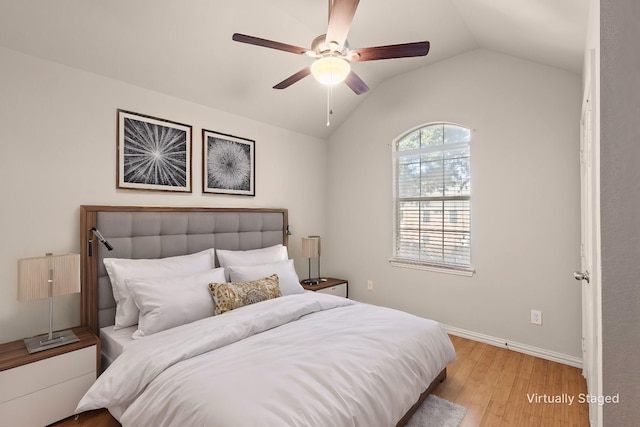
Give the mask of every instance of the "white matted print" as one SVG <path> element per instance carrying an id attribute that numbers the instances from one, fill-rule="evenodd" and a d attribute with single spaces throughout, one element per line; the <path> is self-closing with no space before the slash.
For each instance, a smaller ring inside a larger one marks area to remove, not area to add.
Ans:
<path id="1" fill-rule="evenodd" d="M 118 109 L 117 161 L 117 188 L 164 191 L 191 192 L 191 160 L 192 126 Z"/>
<path id="2" fill-rule="evenodd" d="M 203 192 L 210 193 L 255 196 L 255 141 L 248 139 L 220 133 L 203 129 Z"/>

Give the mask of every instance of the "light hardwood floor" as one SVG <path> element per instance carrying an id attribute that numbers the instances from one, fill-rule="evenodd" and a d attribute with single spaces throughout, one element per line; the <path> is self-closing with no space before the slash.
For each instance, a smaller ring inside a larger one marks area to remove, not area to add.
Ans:
<path id="1" fill-rule="evenodd" d="M 586 393 L 586 385 L 580 369 L 454 336 L 451 336 L 457 355 L 457 360 L 448 367 L 448 378 L 433 391 L 435 395 L 459 404 L 467 408 L 467 412 L 460 427 L 492 426 L 515 427 L 563 427 L 567 426 L 588 427 L 588 406 L 577 402 L 580 393 Z M 54 425 L 57 427 L 79 426 L 90 427 L 116 427 L 120 426 L 105 409 L 81 414 L 77 420 L 70 418 Z M 575 398 L 572 405 L 565 403 L 529 403 L 529 397 L 535 394 L 551 396 L 569 396 Z"/>
<path id="2" fill-rule="evenodd" d="M 448 378 L 435 389 L 435 395 L 459 404 L 467 408 L 467 413 L 460 427 L 490 426 L 545 427 L 560 427 L 571 426 L 588 427 L 588 404 L 578 402 L 579 394 L 586 394 L 586 384 L 580 369 L 458 337 L 451 336 L 458 359 L 448 367 Z M 559 396 L 574 397 L 573 404 L 563 403 L 529 403 L 529 396 L 536 394 L 552 397 Z"/>

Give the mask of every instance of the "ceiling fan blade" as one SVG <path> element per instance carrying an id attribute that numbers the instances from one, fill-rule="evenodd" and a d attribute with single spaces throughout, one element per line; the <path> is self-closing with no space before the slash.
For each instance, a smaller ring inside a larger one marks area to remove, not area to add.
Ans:
<path id="1" fill-rule="evenodd" d="M 337 44 L 340 52 L 343 48 L 359 2 L 359 0 L 329 0 L 330 4 L 330 10 L 328 28 L 326 36 L 326 42 L 329 43 L 333 42 Z"/>
<path id="2" fill-rule="evenodd" d="M 237 33 L 234 33 L 232 37 L 233 40 L 239 42 L 265 47 L 297 54 L 304 54 L 309 50 L 304 48 L 282 43 L 260 38 Z"/>
<path id="3" fill-rule="evenodd" d="M 358 62 L 376 60 L 398 58 L 408 57 L 425 56 L 429 52 L 430 44 L 427 40 L 422 42 L 417 42 L 393 45 L 355 49 L 350 52 L 349 60 L 352 62 Z"/>
<path id="4" fill-rule="evenodd" d="M 345 80 L 346 85 L 353 90 L 353 92 L 359 95 L 368 91 L 370 89 L 365 82 L 352 70 L 348 75 Z"/>
<path id="5" fill-rule="evenodd" d="M 311 73 L 310 67 L 306 67 L 279 83 L 272 88 L 277 89 L 284 89 L 288 87 L 302 79 L 307 76 Z"/>

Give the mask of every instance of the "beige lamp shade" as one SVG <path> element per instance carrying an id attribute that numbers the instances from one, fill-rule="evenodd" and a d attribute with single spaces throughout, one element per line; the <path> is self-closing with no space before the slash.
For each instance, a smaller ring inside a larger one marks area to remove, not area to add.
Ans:
<path id="1" fill-rule="evenodd" d="M 302 253 L 305 258 L 316 258 L 320 256 L 320 236 L 310 236 L 308 237 L 302 237 Z"/>
<path id="2" fill-rule="evenodd" d="M 313 236 L 308 236 L 308 237 L 313 239 L 317 239 L 318 243 L 318 252 L 317 250 L 318 257 L 322 254 L 321 247 L 321 240 L 320 236 L 312 235 Z"/>
<path id="3" fill-rule="evenodd" d="M 62 255 L 48 255 L 43 257 L 27 258 L 18 260 L 18 301 L 27 301 L 80 292 L 80 254 L 64 254 Z"/>

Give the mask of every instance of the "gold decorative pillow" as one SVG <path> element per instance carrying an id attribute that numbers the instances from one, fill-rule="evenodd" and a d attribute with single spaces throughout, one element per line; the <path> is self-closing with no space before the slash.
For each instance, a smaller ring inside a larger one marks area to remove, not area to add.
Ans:
<path id="1" fill-rule="evenodd" d="M 279 286 L 278 274 L 274 274 L 265 278 L 253 281 L 246 282 L 224 283 L 210 283 L 209 288 L 215 303 L 215 309 L 214 314 L 218 315 L 243 306 L 282 296 Z"/>

